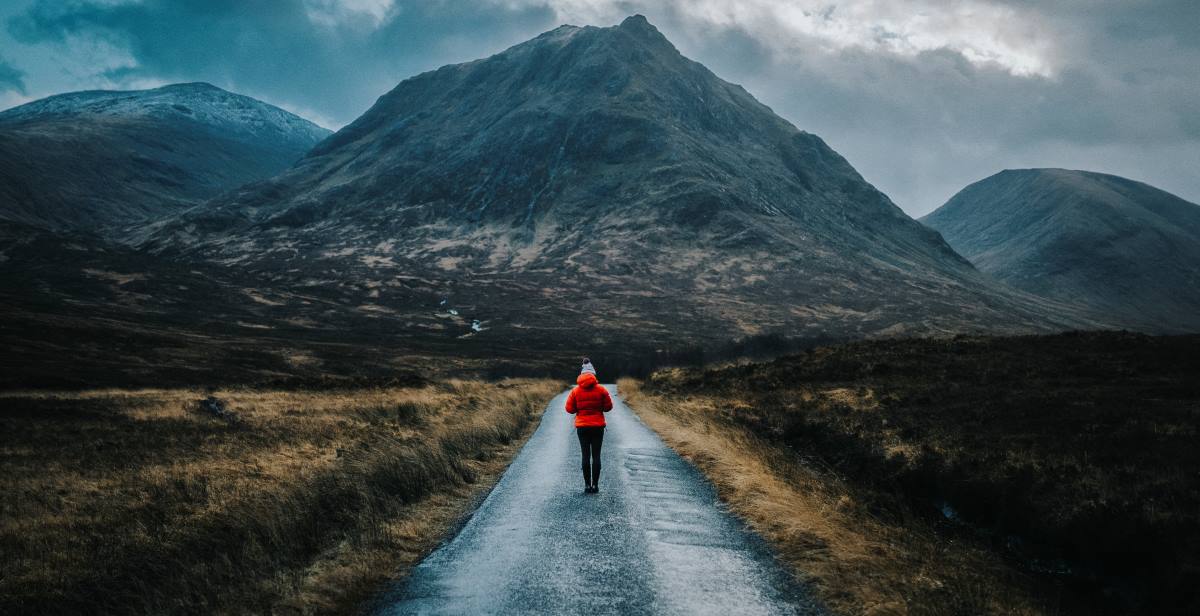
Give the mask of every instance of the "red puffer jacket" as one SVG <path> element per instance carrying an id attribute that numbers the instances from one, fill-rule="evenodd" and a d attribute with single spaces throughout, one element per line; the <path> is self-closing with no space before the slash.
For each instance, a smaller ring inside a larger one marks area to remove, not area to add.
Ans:
<path id="1" fill-rule="evenodd" d="M 599 384 L 594 374 L 584 373 L 577 378 L 577 385 L 568 396 L 565 407 L 566 412 L 576 415 L 574 423 L 576 428 L 587 427 L 602 427 L 606 425 L 604 414 L 614 407 L 609 393 L 603 386 Z"/>

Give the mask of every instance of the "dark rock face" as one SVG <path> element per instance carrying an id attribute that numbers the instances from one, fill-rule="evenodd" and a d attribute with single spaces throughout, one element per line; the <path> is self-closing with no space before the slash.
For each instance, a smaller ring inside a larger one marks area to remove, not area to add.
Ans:
<path id="1" fill-rule="evenodd" d="M 162 224 L 141 246 L 160 254 L 233 263 L 287 285 L 314 279 L 370 284 L 372 302 L 403 313 L 413 306 L 388 303 L 392 284 L 413 291 L 412 280 L 431 298 L 453 292 L 479 307 L 470 315 L 494 330 L 566 332 L 589 339 L 610 339 L 613 331 L 638 331 L 650 339 L 727 338 L 770 331 L 801 335 L 937 332 L 977 329 L 1024 331 L 1086 323 L 1051 302 L 1005 290 L 982 276 L 935 233 L 910 219 L 818 137 L 796 129 L 746 92 L 684 57 L 640 15 L 612 28 L 563 26 L 489 58 L 443 68 L 408 79 L 380 98 L 364 115 L 316 147 L 292 169 L 268 181 L 251 185 Z"/>
<path id="2" fill-rule="evenodd" d="M 0 219 L 50 230 L 109 233 L 113 227 L 144 222 L 191 205 L 247 182 L 269 177 L 287 168 L 330 132 L 276 107 L 205 84 L 178 84 L 145 91 L 87 91 L 54 96 L 0 112 Z"/>
<path id="3" fill-rule="evenodd" d="M 950 244 L 982 270 L 1019 289 L 1079 306 L 1105 319 L 1133 328 L 1164 332 L 1200 331 L 1200 206 L 1145 184 L 1106 174 L 1056 169 L 1007 170 L 967 187 L 922 221 L 940 232 Z"/>

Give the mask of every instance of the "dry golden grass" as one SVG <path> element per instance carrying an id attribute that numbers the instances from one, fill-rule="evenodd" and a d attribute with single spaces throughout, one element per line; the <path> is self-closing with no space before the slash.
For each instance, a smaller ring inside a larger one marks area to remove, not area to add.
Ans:
<path id="1" fill-rule="evenodd" d="M 103 390 L 72 394 L 14 393 L 0 394 L 0 493 L 4 494 L 0 527 L 0 613 L 347 613 L 389 579 L 395 579 L 429 551 L 494 481 L 531 430 L 542 408 L 561 386 L 551 381 L 515 380 L 494 384 L 454 381 L 424 387 L 316 392 L 235 390 L 214 392 L 236 415 L 236 420 L 214 417 L 195 405 L 206 394 L 195 390 Z"/>
<path id="2" fill-rule="evenodd" d="M 985 549 L 962 542 L 944 540 L 919 518 L 888 523 L 875 517 L 855 496 L 854 490 L 817 460 L 772 445 L 750 432 L 712 420 L 719 408 L 739 403 L 700 396 L 667 399 L 645 391 L 635 379 L 623 379 L 617 384 L 623 397 L 669 445 L 703 471 L 733 511 L 773 545 L 781 559 L 799 576 L 813 585 L 824 602 L 840 614 L 1042 614 L 1026 583 Z M 872 396 L 840 390 L 825 393 L 832 399 L 869 412 L 876 403 Z"/>

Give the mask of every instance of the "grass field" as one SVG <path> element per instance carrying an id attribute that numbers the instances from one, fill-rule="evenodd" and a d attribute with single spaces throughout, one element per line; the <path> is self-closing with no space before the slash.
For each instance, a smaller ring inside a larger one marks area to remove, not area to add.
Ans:
<path id="1" fill-rule="evenodd" d="M 4 494 L 0 522 L 0 614 L 89 613 L 351 613 L 362 600 L 429 552 L 495 479 L 530 432 L 545 404 L 562 386 L 552 381 L 513 380 L 496 383 L 449 381 L 413 388 L 306 391 L 103 390 L 74 393 L 4 393 L 0 401 L 0 493 Z M 231 413 L 220 417 L 197 403 L 212 392 Z"/>
<path id="2" fill-rule="evenodd" d="M 704 469 L 734 509 L 777 546 L 783 558 L 817 585 L 825 599 L 843 613 L 1198 613 L 1200 601 L 1200 448 L 1195 447 L 1200 418 L 1200 338 L 1100 333 L 1033 337 L 874 341 L 824 348 L 770 362 L 687 370 L 662 370 L 644 382 L 626 381 L 620 387 L 635 409 L 674 447 Z"/>

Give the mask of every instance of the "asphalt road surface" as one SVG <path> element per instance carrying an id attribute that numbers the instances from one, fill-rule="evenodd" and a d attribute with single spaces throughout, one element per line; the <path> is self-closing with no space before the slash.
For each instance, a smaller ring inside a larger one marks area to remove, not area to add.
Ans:
<path id="1" fill-rule="evenodd" d="M 564 412 L 565 393 L 550 402 L 541 424 L 486 500 L 459 533 L 418 565 L 407 580 L 381 598 L 376 614 L 815 614 L 823 611 L 776 561 L 761 540 L 726 511 L 703 476 L 671 450 L 626 407 L 609 384 L 615 407 L 607 416 L 599 495 L 584 494 L 578 445 L 571 416 Z"/>

